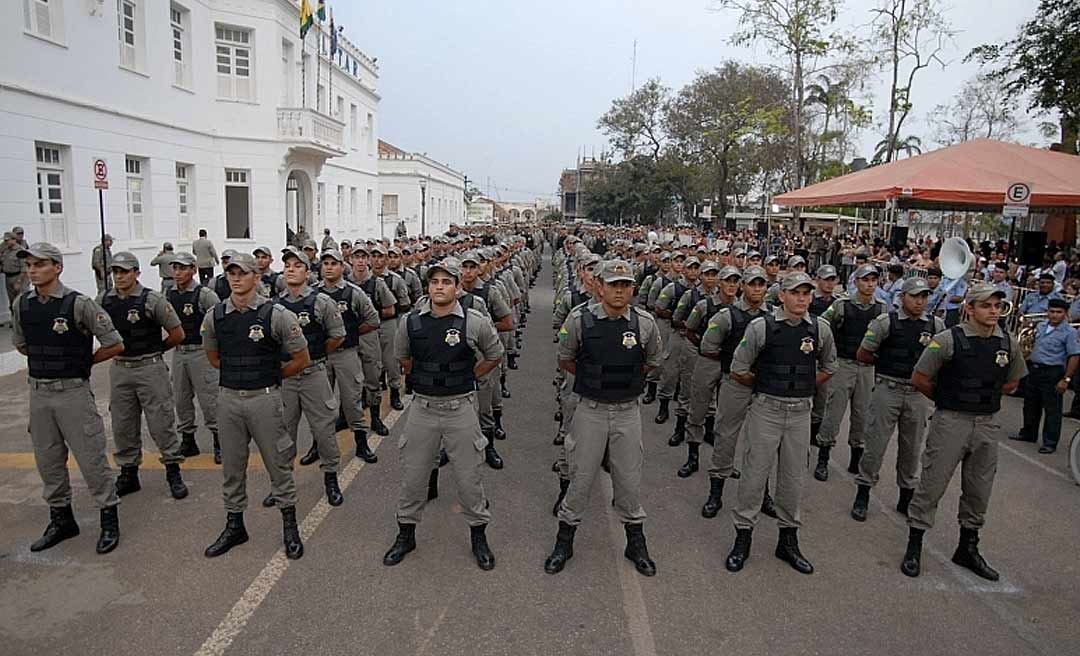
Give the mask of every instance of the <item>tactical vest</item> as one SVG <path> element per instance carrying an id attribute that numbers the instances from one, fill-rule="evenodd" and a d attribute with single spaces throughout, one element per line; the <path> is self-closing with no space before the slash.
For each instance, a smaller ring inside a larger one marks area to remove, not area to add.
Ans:
<path id="1" fill-rule="evenodd" d="M 822 297 L 815 295 L 812 300 L 807 311 L 814 317 L 821 316 L 832 304 L 835 299 L 831 295 Z"/>
<path id="2" fill-rule="evenodd" d="M 410 350 L 413 363 L 407 378 L 416 393 L 431 396 L 448 396 L 464 394 L 475 390 L 476 382 L 474 371 L 475 353 L 467 343 L 466 334 L 469 309 L 463 308 L 464 318 L 451 314 L 438 318 L 429 313 L 421 314 L 417 311 L 410 312 L 407 320 Z"/>
<path id="3" fill-rule="evenodd" d="M 689 305 L 690 309 L 683 318 L 677 321 L 675 321 L 673 317 L 672 323 L 675 328 L 684 328 L 686 320 L 689 314 L 701 299 L 702 295 L 700 288 L 696 286 L 688 289 L 691 294 Z M 676 301 L 676 311 L 678 308 L 678 301 Z M 682 296 L 679 297 L 681 300 Z"/>
<path id="4" fill-rule="evenodd" d="M 267 288 L 268 292 L 268 296 L 272 298 L 276 294 L 278 293 L 276 283 L 278 279 L 282 274 L 278 272 L 271 271 L 261 275 L 261 281 Z"/>
<path id="5" fill-rule="evenodd" d="M 215 293 L 222 302 L 231 295 L 231 288 L 226 274 L 223 274 L 215 278 L 214 289 Z"/>
<path id="6" fill-rule="evenodd" d="M 576 290 L 571 290 L 571 305 L 575 306 L 579 305 L 583 303 L 587 303 L 590 298 L 590 295 Z"/>
<path id="7" fill-rule="evenodd" d="M 729 304 L 728 309 L 730 314 L 731 324 L 728 334 L 721 344 L 719 354 L 723 373 L 729 373 L 735 350 L 743 338 L 750 321 L 757 316 Z"/>
<path id="8" fill-rule="evenodd" d="M 698 348 L 700 354 L 700 343 L 708 329 L 709 321 L 711 318 L 722 306 L 715 301 L 712 295 L 705 296 L 706 306 L 705 314 L 701 319 L 695 332 L 697 339 Z"/>
<path id="9" fill-rule="evenodd" d="M 625 318 L 598 320 L 586 307 L 580 313 L 582 331 L 580 348 L 577 357 L 577 372 L 575 376 L 574 391 L 584 397 L 601 402 L 625 402 L 633 400 L 639 395 L 644 385 L 644 371 L 645 355 L 641 339 L 639 319 L 635 310 L 630 310 L 629 320 Z"/>
<path id="10" fill-rule="evenodd" d="M 849 300 L 843 303 L 843 320 L 838 328 L 834 329 L 837 351 L 839 356 L 848 359 L 855 359 L 857 351 L 864 337 L 870 322 L 881 313 L 883 305 L 874 301 L 869 309 L 858 308 L 853 301 Z"/>
<path id="11" fill-rule="evenodd" d="M 283 346 L 273 336 L 271 324 L 274 302 L 266 301 L 255 310 L 242 312 L 236 311 L 226 314 L 224 301 L 214 308 L 214 324 L 221 362 L 219 383 L 221 387 L 239 390 L 252 390 L 277 386 L 280 382 L 280 352 Z"/>
<path id="12" fill-rule="evenodd" d="M 482 303 L 484 308 L 482 312 L 486 313 L 493 321 L 497 321 L 492 313 L 490 305 L 488 301 L 488 287 L 485 285 L 469 291 L 465 291 L 460 299 L 459 299 L 463 308 L 474 307 L 475 299 L 479 299 Z"/>
<path id="13" fill-rule="evenodd" d="M 965 335 L 961 326 L 954 326 L 951 330 L 954 346 L 953 357 L 940 367 L 935 388 L 935 403 L 938 408 L 986 415 L 997 413 L 1000 408 L 1001 390 L 1007 379 L 1011 352 L 1009 339 L 996 336 L 982 337 Z"/>
<path id="14" fill-rule="evenodd" d="M 315 309 L 315 305 L 319 292 L 310 291 L 308 295 L 294 301 L 282 296 L 277 297 L 274 301 L 296 314 L 304 335 L 307 341 L 310 358 L 313 364 L 326 358 L 326 346 L 327 334 L 325 328 L 317 316 Z M 281 355 L 282 362 L 291 360 L 291 355 L 283 351 Z"/>
<path id="15" fill-rule="evenodd" d="M 339 288 L 332 288 L 323 287 L 320 291 L 335 301 L 341 314 L 346 332 L 345 338 L 340 348 L 353 348 L 358 345 L 361 317 L 352 309 L 355 290 L 350 284 Z"/>
<path id="16" fill-rule="evenodd" d="M 164 344 L 161 325 L 146 312 L 147 297 L 150 291 L 147 287 L 139 295 L 122 298 L 117 295 L 105 295 L 102 306 L 107 311 L 124 342 L 123 357 L 128 358 L 164 352 Z"/>
<path id="17" fill-rule="evenodd" d="M 674 281 L 674 294 L 672 299 L 670 300 L 666 309 L 670 312 L 674 312 L 677 306 L 679 300 L 685 292 L 689 290 L 690 288 L 678 281 Z M 663 286 L 660 291 L 663 292 Z"/>
<path id="18" fill-rule="evenodd" d="M 202 344 L 201 327 L 206 311 L 200 308 L 199 297 L 202 289 L 201 285 L 197 284 L 191 291 L 181 292 L 174 288 L 167 291 L 167 298 L 179 317 L 185 334 L 182 344 L 187 345 L 197 345 Z"/>
<path id="19" fill-rule="evenodd" d="M 820 344 L 816 318 L 810 322 L 800 321 L 795 327 L 784 321 L 777 321 L 773 314 L 765 314 L 765 343 L 756 360 L 754 392 L 781 397 L 807 398 L 814 396 L 816 388 L 817 354 Z"/>
<path id="20" fill-rule="evenodd" d="M 878 348 L 875 372 L 881 375 L 910 380 L 917 362 L 933 334 L 934 325 L 932 317 L 925 320 L 911 319 L 900 319 L 897 312 L 890 312 L 889 317 L 889 335 Z"/>
<path id="21" fill-rule="evenodd" d="M 80 293 L 70 290 L 63 298 L 50 297 L 45 304 L 30 298 L 29 294 L 23 294 L 20 300 L 20 322 L 26 344 L 29 372 L 29 376 L 36 379 L 54 379 L 73 378 L 90 379 L 93 355 L 93 337 L 82 333 L 76 326 L 74 314 L 74 304 Z"/>

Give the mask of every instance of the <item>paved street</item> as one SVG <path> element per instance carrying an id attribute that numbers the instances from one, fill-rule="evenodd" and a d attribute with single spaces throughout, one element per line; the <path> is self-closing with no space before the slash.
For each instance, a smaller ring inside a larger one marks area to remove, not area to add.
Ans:
<path id="1" fill-rule="evenodd" d="M 985 582 L 948 562 L 957 538 L 955 516 L 960 483 L 955 478 L 927 540 L 921 578 L 909 580 L 898 572 L 908 530 L 896 512 L 891 452 L 867 522 L 859 525 L 847 516 L 855 486 L 846 471 L 847 447 L 837 448 L 831 481 L 821 484 L 807 477 L 801 545 L 817 572 L 803 577 L 772 556 L 777 530 L 766 517 L 755 532 L 752 554 L 744 572 L 731 575 L 722 564 L 734 538 L 729 512 L 737 485 L 725 489 L 725 509 L 712 521 L 698 514 L 709 484 L 704 470 L 685 480 L 674 476 L 686 453 L 665 444 L 675 419 L 660 427 L 651 422 L 656 406 L 644 407 L 646 465 L 642 498 L 649 516 L 645 531 L 660 573 L 646 580 L 622 556 L 623 530 L 610 515 L 610 480 L 601 477 L 565 572 L 549 577 L 541 567 L 554 542 L 556 523 L 549 512 L 558 486 L 549 468 L 554 456 L 550 263 L 546 263 L 533 297 L 522 368 L 513 373 L 505 421 L 510 437 L 497 445 L 508 466 L 484 474 L 494 520 L 487 533 L 498 562 L 492 573 L 478 570 L 469 549 L 469 534 L 446 471 L 440 498 L 429 505 L 417 531 L 418 549 L 392 570 L 380 562 L 396 531 L 393 508 L 399 480 L 395 447 L 402 420 L 378 447 L 379 463 L 361 466 L 343 432 L 349 464 L 342 477 L 346 503 L 333 510 L 322 499 L 322 478 L 316 466 L 297 468 L 306 552 L 302 560 L 287 562 L 281 553 L 280 514 L 257 504 L 270 485 L 260 465 L 252 465 L 246 521 L 252 541 L 215 560 L 201 555 L 224 525 L 219 474 L 206 453 L 184 466 L 192 496 L 180 502 L 169 499 L 162 469 L 149 462 L 142 473 L 142 492 L 125 498 L 120 509 L 122 545 L 106 557 L 94 554 L 98 516 L 78 479 L 74 507 L 83 534 L 39 555 L 27 549 L 48 521 L 26 431 L 27 392 L 24 373 L 0 379 L 9 401 L 0 408 L 0 648 L 2 654 L 291 654 L 295 653 L 414 654 L 901 654 L 1060 655 L 1080 652 L 1080 567 L 1075 559 L 1080 538 L 1080 490 L 1066 474 L 1066 453 L 1038 457 L 1032 445 L 1002 444 L 995 490 L 980 548 L 1002 575 L 1000 583 Z M 94 372 L 99 407 L 107 411 L 107 366 Z M 1007 399 L 1002 429 L 1016 429 L 1021 402 Z M 1066 419 L 1063 444 L 1079 426 Z M 302 454 L 311 442 L 305 429 L 299 441 Z"/>

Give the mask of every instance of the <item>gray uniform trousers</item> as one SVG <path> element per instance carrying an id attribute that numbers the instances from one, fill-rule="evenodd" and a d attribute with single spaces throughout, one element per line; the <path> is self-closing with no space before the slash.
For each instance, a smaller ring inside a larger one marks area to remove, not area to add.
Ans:
<path id="1" fill-rule="evenodd" d="M 364 377 L 364 384 L 363 388 L 365 396 L 364 401 L 366 406 L 374 405 L 381 400 L 381 390 L 380 381 L 382 369 L 382 355 L 379 331 L 373 331 L 360 336 L 358 350 Z"/>
<path id="2" fill-rule="evenodd" d="M 67 466 L 69 450 L 73 454 L 97 508 L 118 505 L 113 474 L 106 457 L 106 439 L 103 421 L 97 410 L 95 399 L 88 380 L 79 379 L 38 380 L 30 378 L 29 429 L 35 457 L 35 463 L 43 483 L 43 498 L 50 507 L 62 507 L 71 504 L 72 494 Z"/>
<path id="3" fill-rule="evenodd" d="M 738 487 L 736 503 L 733 510 L 733 518 L 736 529 L 753 528 L 757 522 L 765 487 L 774 463 L 778 466 L 772 493 L 778 518 L 777 523 L 780 528 L 797 528 L 801 526 L 800 507 L 804 477 L 809 465 L 809 435 L 812 398 L 792 398 L 782 399 L 755 393 L 747 417 L 747 443 L 745 468 Z"/>
<path id="4" fill-rule="evenodd" d="M 823 446 L 833 447 L 850 400 L 851 409 L 848 436 L 848 444 L 852 447 L 863 447 L 865 443 L 869 409 L 874 382 L 874 366 L 843 358 L 837 358 L 836 373 L 828 380 L 828 392 L 829 396 L 823 422 L 818 437 L 818 443 Z"/>
<path id="5" fill-rule="evenodd" d="M 502 377 L 507 375 L 508 371 L 508 357 L 503 357 L 500 362 L 498 369 L 500 374 L 496 379 L 494 385 L 495 390 L 492 397 L 492 409 L 502 411 L 503 407 L 502 388 L 501 381 Z M 512 331 L 498 332 L 498 337 L 504 348 L 504 350 L 507 354 L 511 353 L 510 349 L 512 348 L 514 340 Z M 491 376 L 495 377 L 494 371 Z"/>
<path id="6" fill-rule="evenodd" d="M 145 412 L 150 435 L 158 447 L 160 461 L 165 464 L 180 463 L 185 459 L 180 453 L 180 442 L 175 427 L 174 404 L 169 372 L 162 356 L 135 361 L 114 359 L 110 375 L 110 410 L 116 450 L 114 456 L 119 466 L 141 465 L 142 459 L 141 418 Z"/>
<path id="7" fill-rule="evenodd" d="M 681 361 L 684 356 L 684 349 L 687 341 L 678 330 L 670 329 L 664 345 L 664 349 L 661 363 L 659 367 L 661 371 L 661 375 L 657 398 L 670 400 L 674 397 L 679 378 Z M 686 415 L 686 408 L 680 403 L 676 410 L 677 414 Z"/>
<path id="8" fill-rule="evenodd" d="M 378 330 L 381 353 L 382 370 L 385 374 L 388 387 L 394 389 L 400 389 L 400 364 L 394 353 L 394 347 L 400 316 L 392 319 L 383 319 Z"/>
<path id="9" fill-rule="evenodd" d="M 924 432 L 931 402 L 908 383 L 890 377 L 876 376 L 871 406 L 870 429 L 867 436 L 865 452 L 860 462 L 856 483 L 873 487 L 877 484 L 884 454 L 891 440 L 894 429 L 898 432 L 896 479 L 898 487 L 911 490 L 917 486 L 919 478 L 919 460 L 924 446 Z"/>
<path id="10" fill-rule="evenodd" d="M 491 516 L 482 484 L 483 454 L 487 441 L 480 431 L 475 394 L 442 398 L 415 393 L 409 408 L 404 430 L 398 440 L 399 457 L 402 473 L 402 482 L 396 510 L 397 522 L 405 524 L 419 524 L 427 500 L 428 482 L 433 465 L 439 458 L 440 445 L 445 447 L 450 459 L 449 466 L 453 473 L 459 501 L 469 525 L 478 526 L 490 523 Z"/>
<path id="11" fill-rule="evenodd" d="M 486 376 L 477 380 L 477 389 L 476 393 L 479 421 L 482 431 L 494 430 L 495 426 L 493 411 L 495 397 L 499 398 L 501 407 L 501 393 L 499 379 L 493 371 Z"/>
<path id="12" fill-rule="evenodd" d="M 982 415 L 939 409 L 932 416 L 922 457 L 922 470 L 920 480 L 909 508 L 909 526 L 926 530 L 933 526 L 937 507 L 957 466 L 961 465 L 961 496 L 959 502 L 958 518 L 960 527 L 977 530 L 984 525 L 997 467 L 998 450 L 997 435 L 1002 429 L 997 415 Z"/>
<path id="13" fill-rule="evenodd" d="M 211 365 L 201 345 L 181 346 L 174 348 L 172 361 L 171 376 L 177 420 L 177 433 L 196 433 L 196 417 L 193 399 L 197 396 L 207 429 L 217 434 L 217 400 L 219 388 L 219 371 Z"/>
<path id="14" fill-rule="evenodd" d="M 825 414 L 830 398 L 830 393 L 829 380 L 823 384 L 819 384 L 816 389 L 812 409 L 812 422 L 822 423 L 824 419 Z"/>
<path id="15" fill-rule="evenodd" d="M 686 434 L 687 442 L 700 443 L 704 440 L 704 423 L 707 416 L 716 415 L 717 405 L 717 393 L 723 377 L 722 364 L 717 360 L 699 355 L 692 345 L 688 344 L 686 350 L 691 352 L 694 363 L 689 381 L 682 388 L 690 391 L 690 397 Z"/>
<path id="16" fill-rule="evenodd" d="M 732 477 L 738 441 L 747 413 L 750 408 L 753 396 L 752 388 L 741 384 L 728 377 L 721 383 L 714 442 L 711 464 L 709 471 L 710 478 L 726 479 Z M 744 439 L 743 458 L 745 468 L 745 454 L 752 435 L 748 433 L 748 438 Z"/>
<path id="17" fill-rule="evenodd" d="M 278 387 L 255 390 L 235 390 L 221 387 L 218 400 L 218 416 L 222 457 L 223 489 L 224 506 L 227 512 L 244 512 L 248 501 L 246 486 L 250 442 L 254 440 L 270 478 L 272 494 L 278 507 L 294 507 L 297 502 L 297 490 L 293 476 L 292 456 L 296 450 L 293 441 L 285 428 L 282 395 Z"/>
<path id="18" fill-rule="evenodd" d="M 347 348 L 342 347 L 329 354 L 327 358 L 327 374 L 330 387 L 337 386 L 339 404 L 349 425 L 352 430 L 366 430 L 363 400 L 365 377 L 357 347 Z M 337 416 L 333 421 L 336 425 Z"/>
<path id="19" fill-rule="evenodd" d="M 563 420 L 560 424 L 558 431 L 564 440 L 564 444 L 558 446 L 557 457 L 557 462 L 559 470 L 558 475 L 561 480 L 570 480 L 570 469 L 567 457 L 567 449 L 565 441 L 572 427 L 572 422 L 576 409 L 581 397 L 573 392 L 576 377 L 568 372 L 560 389 L 560 402 L 563 412 Z"/>
<path id="20" fill-rule="evenodd" d="M 643 451 L 640 406 L 638 399 L 619 403 L 600 402 L 580 396 L 577 401 L 570 432 L 566 438 L 565 449 L 569 465 L 570 485 L 558 512 L 559 521 L 578 526 L 588 504 L 593 484 L 600 469 L 604 454 L 608 450 L 614 496 L 614 508 L 622 524 L 643 523 L 647 516 L 640 502 L 640 487 L 643 458 Z"/>
<path id="21" fill-rule="evenodd" d="M 281 396 L 284 408 L 284 418 L 286 430 L 291 439 L 292 449 L 288 456 L 291 461 L 296 454 L 299 421 L 302 413 L 306 418 L 314 441 L 318 446 L 320 458 L 320 469 L 325 472 L 337 472 L 340 459 L 340 454 L 334 429 L 338 413 L 338 400 L 332 389 L 327 375 L 325 363 L 320 362 L 309 367 L 302 372 L 285 379 L 281 386 Z"/>

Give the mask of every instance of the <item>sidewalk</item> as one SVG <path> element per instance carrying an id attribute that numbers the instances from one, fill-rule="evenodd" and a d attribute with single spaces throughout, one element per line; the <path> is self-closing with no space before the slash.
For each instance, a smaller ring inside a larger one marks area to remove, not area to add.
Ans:
<path id="1" fill-rule="evenodd" d="M 0 327 L 0 376 L 4 376 L 18 372 L 26 368 L 26 357 L 16 351 L 12 343 L 12 330 L 9 322 L 4 322 Z"/>

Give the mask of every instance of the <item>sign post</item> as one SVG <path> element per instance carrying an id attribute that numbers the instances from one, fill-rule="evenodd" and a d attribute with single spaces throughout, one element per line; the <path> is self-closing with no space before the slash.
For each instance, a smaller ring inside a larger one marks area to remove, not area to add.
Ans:
<path id="1" fill-rule="evenodd" d="M 99 196 L 100 240 L 102 252 L 102 259 L 104 278 L 104 286 L 106 293 L 109 289 L 110 285 L 110 272 L 108 268 L 111 259 L 108 247 L 106 243 L 105 218 L 104 214 L 103 191 L 108 188 L 108 171 L 106 162 L 102 159 L 95 159 L 93 164 L 94 174 L 94 187 L 98 190 Z"/>
<path id="2" fill-rule="evenodd" d="M 1009 235 L 1009 260 L 1014 257 L 1014 236 L 1017 217 L 1028 217 L 1029 212 L 1031 193 L 1031 184 L 1022 182 L 1014 182 L 1009 184 L 1005 194 L 1002 213 L 1003 217 L 1012 217 Z"/>

